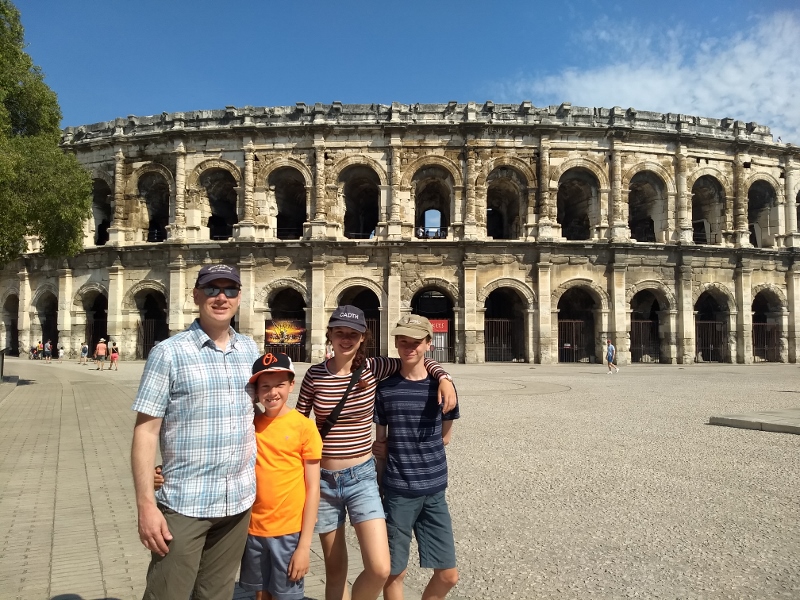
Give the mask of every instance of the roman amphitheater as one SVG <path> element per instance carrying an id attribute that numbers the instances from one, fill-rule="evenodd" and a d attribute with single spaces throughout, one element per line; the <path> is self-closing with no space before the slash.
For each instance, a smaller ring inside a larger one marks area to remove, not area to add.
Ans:
<path id="1" fill-rule="evenodd" d="M 365 309 L 374 337 L 373 351 L 393 353 L 389 329 L 402 314 L 412 311 L 431 317 L 436 327 L 434 356 L 441 361 L 600 362 L 607 336 L 615 341 L 621 363 L 797 362 L 800 341 L 800 235 L 797 230 L 800 147 L 774 142 L 768 128 L 754 123 L 620 109 L 478 103 L 359 105 L 331 104 L 236 108 L 124 118 L 64 130 L 63 150 L 74 153 L 94 177 L 92 215 L 85 225 L 84 252 L 70 259 L 47 259 L 37 252 L 37 239 L 29 239 L 29 252 L 0 271 L 3 341 L 13 352 L 49 338 L 73 357 L 82 343 L 110 337 L 121 346 L 123 358 L 145 358 L 155 342 L 185 328 L 197 314 L 190 291 L 202 264 L 222 262 L 239 265 L 243 283 L 242 307 L 233 325 L 263 345 L 280 345 L 300 360 L 317 361 L 323 356 L 326 319 L 337 304 L 353 304 Z"/>

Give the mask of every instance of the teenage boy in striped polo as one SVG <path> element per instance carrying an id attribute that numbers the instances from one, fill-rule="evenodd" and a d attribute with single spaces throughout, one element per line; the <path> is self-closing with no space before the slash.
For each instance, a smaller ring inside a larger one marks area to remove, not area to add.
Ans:
<path id="1" fill-rule="evenodd" d="M 384 472 L 379 465 L 379 480 L 382 486 L 391 559 L 391 571 L 384 588 L 384 599 L 389 600 L 403 600 L 403 581 L 406 575 L 412 531 L 417 539 L 421 567 L 435 570 L 422 596 L 423 600 L 443 599 L 458 580 L 452 524 L 445 496 L 447 484 L 447 466 L 444 446 L 450 441 L 453 421 L 460 417 L 458 403 L 450 412 L 443 414 L 437 398 L 438 382 L 430 377 L 424 366 L 425 353 L 430 349 L 433 330 L 428 318 L 412 314 L 402 318 L 392 331 L 402 364 L 400 373 L 380 382 L 376 395 L 376 453 L 386 455 Z M 379 448 L 385 444 L 385 453 Z"/>

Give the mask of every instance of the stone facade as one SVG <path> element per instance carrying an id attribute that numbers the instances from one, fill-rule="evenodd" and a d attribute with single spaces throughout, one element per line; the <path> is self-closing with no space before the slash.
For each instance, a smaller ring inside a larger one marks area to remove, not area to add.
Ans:
<path id="1" fill-rule="evenodd" d="M 621 362 L 796 361 L 800 331 L 800 240 L 797 229 L 800 148 L 773 142 L 768 128 L 753 123 L 619 109 L 486 104 L 346 105 L 327 105 L 226 109 L 123 119 L 64 130 L 63 143 L 94 175 L 94 198 L 82 254 L 63 260 L 45 259 L 29 239 L 30 252 L 0 271 L 3 339 L 8 347 L 28 348 L 42 337 L 54 337 L 73 356 L 83 340 L 106 334 L 121 346 L 123 358 L 146 355 L 153 341 L 185 328 L 197 314 L 190 293 L 198 269 L 207 262 L 238 264 L 243 280 L 243 303 L 235 326 L 264 344 L 267 319 L 301 319 L 308 330 L 300 358 L 315 361 L 323 356 L 327 316 L 338 303 L 360 304 L 374 320 L 377 350 L 391 354 L 390 326 L 404 313 L 415 310 L 438 320 L 438 359 L 461 361 L 509 360 L 546 363 L 602 360 L 606 337 L 614 338 Z"/>

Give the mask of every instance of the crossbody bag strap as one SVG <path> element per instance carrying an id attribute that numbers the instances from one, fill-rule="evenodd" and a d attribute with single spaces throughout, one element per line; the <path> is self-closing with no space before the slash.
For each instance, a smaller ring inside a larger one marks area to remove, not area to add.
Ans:
<path id="1" fill-rule="evenodd" d="M 347 398 L 352 389 L 358 380 L 359 380 L 364 369 L 364 363 L 357 370 L 353 372 L 348 386 L 341 399 L 331 412 L 327 417 L 320 431 L 320 437 L 324 440 L 327 435 L 336 423 L 342 411 Z"/>

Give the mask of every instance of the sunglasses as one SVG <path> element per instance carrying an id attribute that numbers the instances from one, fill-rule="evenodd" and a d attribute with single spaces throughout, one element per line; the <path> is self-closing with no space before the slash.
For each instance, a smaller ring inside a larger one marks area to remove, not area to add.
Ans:
<path id="1" fill-rule="evenodd" d="M 240 291 L 240 288 L 234 287 L 229 288 L 209 287 L 203 287 L 199 289 L 201 289 L 206 296 L 211 297 L 215 297 L 222 293 L 228 298 L 233 298 L 237 297 Z"/>

